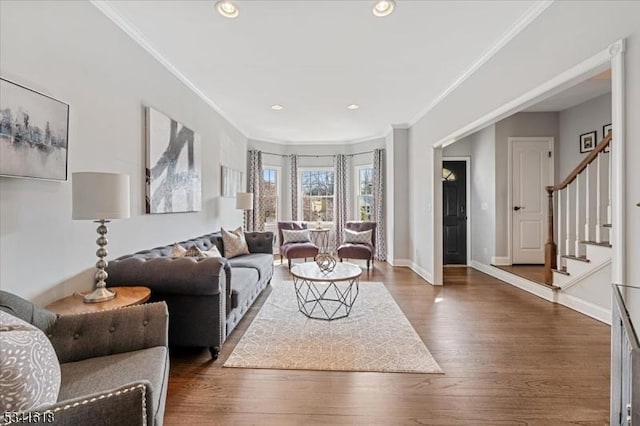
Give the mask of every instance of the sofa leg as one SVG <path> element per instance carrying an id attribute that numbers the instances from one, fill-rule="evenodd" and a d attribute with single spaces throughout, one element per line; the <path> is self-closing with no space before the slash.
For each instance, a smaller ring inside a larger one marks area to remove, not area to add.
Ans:
<path id="1" fill-rule="evenodd" d="M 209 347 L 209 349 L 210 352 L 213 360 L 217 360 L 218 356 L 219 356 L 220 348 L 219 346 L 213 346 Z"/>
<path id="2" fill-rule="evenodd" d="M 343 262 L 343 258 L 340 258 L 340 262 L 342 263 Z"/>
<path id="3" fill-rule="evenodd" d="M 283 261 L 283 256 L 284 255 L 280 254 L 280 262 L 282 265 Z"/>
<path id="4" fill-rule="evenodd" d="M 288 267 L 290 271 L 291 268 L 291 259 L 288 259 Z"/>
<path id="5" fill-rule="evenodd" d="M 367 260 L 367 271 L 369 271 L 370 267 L 370 260 Z"/>

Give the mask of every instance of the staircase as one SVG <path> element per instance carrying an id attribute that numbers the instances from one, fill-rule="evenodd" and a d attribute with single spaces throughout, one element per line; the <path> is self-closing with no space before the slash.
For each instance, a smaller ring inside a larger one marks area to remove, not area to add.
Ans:
<path id="1" fill-rule="evenodd" d="M 613 137 L 611 131 L 574 170 L 560 183 L 546 188 L 549 197 L 547 242 L 545 246 L 545 282 L 561 293 L 577 285 L 587 290 L 591 298 L 607 297 L 611 278 L 611 267 L 612 249 L 609 240 L 609 231 L 611 227 L 611 170 L 608 150 Z M 581 292 L 576 287 L 572 292 Z"/>

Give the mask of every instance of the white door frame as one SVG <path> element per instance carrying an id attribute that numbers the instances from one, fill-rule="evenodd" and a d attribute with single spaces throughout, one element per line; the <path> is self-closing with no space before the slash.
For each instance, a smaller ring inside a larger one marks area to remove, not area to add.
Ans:
<path id="1" fill-rule="evenodd" d="M 513 221 L 512 209 L 513 201 L 512 197 L 513 185 L 513 167 L 512 162 L 513 142 L 524 141 L 537 141 L 546 140 L 548 147 L 552 154 L 549 160 L 550 165 L 548 178 L 549 185 L 555 184 L 554 171 L 555 156 L 554 143 L 554 137 L 540 136 L 542 137 L 508 137 L 508 153 L 507 196 L 507 213 L 508 225 L 507 236 L 508 258 L 508 264 L 511 265 L 513 261 L 513 229 L 512 231 Z M 543 209 L 543 241 L 546 242 L 546 237 L 548 222 L 547 213 L 547 209 Z"/>
<path id="2" fill-rule="evenodd" d="M 467 247 L 466 252 L 466 264 L 469 265 L 471 261 L 471 199 L 471 188 L 470 184 L 471 180 L 470 172 L 471 168 L 471 156 L 442 156 L 442 162 L 447 161 L 464 161 L 466 165 L 466 211 L 467 221 L 466 226 L 467 230 L 466 235 L 466 243 Z"/>
<path id="3" fill-rule="evenodd" d="M 564 72 L 452 133 L 435 143 L 432 148 L 432 203 L 431 225 L 433 238 L 432 245 L 433 256 L 431 262 L 433 285 L 442 285 L 442 187 L 441 183 L 442 152 L 443 148 L 485 127 L 536 104 L 543 99 L 560 92 L 611 67 L 612 101 L 612 126 L 615 130 L 612 137 L 611 164 L 613 168 L 611 185 L 612 199 L 612 221 L 617 225 L 611 229 L 611 242 L 613 246 L 612 261 L 612 279 L 614 283 L 626 283 L 626 227 L 624 206 L 626 197 L 625 188 L 625 100 L 624 61 L 625 39 L 620 39 L 594 55 Z M 441 179 L 437 180 L 438 173 Z"/>

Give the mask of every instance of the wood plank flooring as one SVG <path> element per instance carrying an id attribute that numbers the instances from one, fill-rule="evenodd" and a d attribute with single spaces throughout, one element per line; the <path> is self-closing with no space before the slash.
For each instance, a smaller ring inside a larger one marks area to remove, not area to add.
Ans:
<path id="1" fill-rule="evenodd" d="M 310 425 L 608 425 L 610 362 L 610 327 L 567 308 L 552 304 L 470 268 L 446 268 L 444 287 L 432 287 L 406 268 L 393 268 L 382 262 L 376 262 L 375 271 L 363 275 L 362 280 L 380 281 L 384 283 L 444 371 L 444 375 L 283 370 L 260 370 L 221 367 L 269 294 L 270 289 L 265 290 L 225 344 L 217 361 L 210 360 L 208 351 L 172 349 L 169 385 L 165 417 L 165 425 Z M 286 266 L 276 266 L 275 280 L 289 279 Z"/>

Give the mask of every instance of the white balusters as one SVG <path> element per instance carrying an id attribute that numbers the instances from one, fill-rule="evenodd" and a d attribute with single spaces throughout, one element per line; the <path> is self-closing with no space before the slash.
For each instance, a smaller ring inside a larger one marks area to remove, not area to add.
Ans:
<path id="1" fill-rule="evenodd" d="M 575 181 L 575 190 L 576 194 L 575 207 L 575 233 L 576 231 L 575 238 L 575 256 L 578 257 L 580 256 L 580 175 L 577 175 Z"/>
<path id="2" fill-rule="evenodd" d="M 557 249 L 557 269 L 562 269 L 562 257 L 563 253 L 562 234 L 562 190 L 557 190 L 557 204 L 558 208 L 557 213 L 557 242 L 558 240 L 556 251 Z"/>
<path id="3" fill-rule="evenodd" d="M 595 234 L 595 242 L 600 243 L 602 240 L 602 236 L 601 229 L 602 225 L 601 218 L 601 158 L 602 154 L 598 154 L 596 158 L 596 208 L 595 215 L 596 213 Z"/>
<path id="4" fill-rule="evenodd" d="M 590 165 L 588 164 L 585 170 L 585 221 L 584 236 L 584 240 L 590 241 L 590 189 L 591 191 L 590 184 Z"/>
<path id="5" fill-rule="evenodd" d="M 571 244 L 570 223 L 571 219 L 570 216 L 571 208 L 570 185 L 566 187 L 566 229 L 565 250 L 567 255 L 570 255 L 572 246 Z"/>

